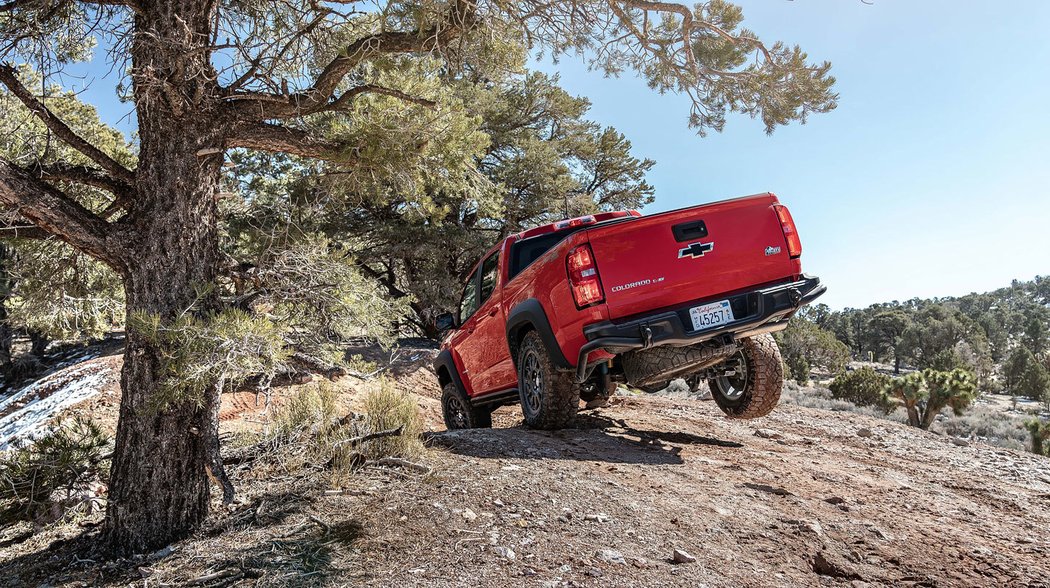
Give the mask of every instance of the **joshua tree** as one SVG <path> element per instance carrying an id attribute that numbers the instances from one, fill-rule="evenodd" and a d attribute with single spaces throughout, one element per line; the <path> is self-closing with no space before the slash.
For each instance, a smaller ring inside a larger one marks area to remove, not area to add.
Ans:
<path id="1" fill-rule="evenodd" d="M 900 378 L 893 379 L 885 388 L 885 395 L 901 403 L 908 412 L 909 424 L 924 429 L 928 429 L 942 409 L 950 406 L 956 415 L 960 415 L 976 398 L 976 384 L 972 373 L 961 369 L 956 369 L 949 372 L 930 370 L 912 373 Z"/>
<path id="2" fill-rule="evenodd" d="M 1046 455 L 1047 453 L 1044 443 L 1050 438 L 1050 422 L 1042 421 L 1034 419 L 1027 422 L 1026 425 L 1031 436 L 1031 451 L 1038 455 Z"/>

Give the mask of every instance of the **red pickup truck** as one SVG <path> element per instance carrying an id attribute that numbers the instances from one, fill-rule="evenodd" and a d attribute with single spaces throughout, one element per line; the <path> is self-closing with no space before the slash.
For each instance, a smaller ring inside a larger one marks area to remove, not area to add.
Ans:
<path id="1" fill-rule="evenodd" d="M 652 392 L 676 378 L 687 378 L 693 386 L 707 380 L 716 404 L 731 418 L 755 418 L 769 413 L 779 400 L 784 375 L 780 353 L 770 333 L 784 328 L 791 315 L 826 291 L 818 278 L 802 274 L 800 241 L 790 213 L 773 194 L 767 193 L 644 216 L 635 211 L 608 212 L 562 221 L 512 235 L 488 251 L 477 264 L 464 287 L 458 313 L 438 316 L 438 328 L 448 331 L 433 365 L 443 390 L 442 403 L 445 423 L 451 429 L 491 426 L 491 412 L 500 405 L 520 402 L 527 425 L 551 430 L 572 424 L 581 400 L 600 404 L 622 382 Z"/>

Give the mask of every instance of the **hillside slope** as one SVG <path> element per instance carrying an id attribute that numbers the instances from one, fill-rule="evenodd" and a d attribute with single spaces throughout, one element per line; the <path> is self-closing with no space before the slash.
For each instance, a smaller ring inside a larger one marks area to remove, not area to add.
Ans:
<path id="1" fill-rule="evenodd" d="M 727 421 L 711 402 L 653 397 L 617 397 L 611 407 L 582 414 L 578 429 L 547 433 L 518 428 L 431 433 L 426 475 L 399 468 L 364 468 L 336 491 L 320 471 L 293 471 L 243 464 L 230 469 L 242 499 L 228 511 L 219 507 L 208 529 L 155 555 L 103 565 L 91 560 L 98 533 L 97 518 L 81 529 L 45 532 L 19 544 L 5 545 L 0 558 L 0 585 L 123 585 L 145 579 L 148 585 L 263 586 L 304 585 L 405 586 L 978 586 L 997 585 L 1048 586 L 1050 576 L 1050 459 L 975 443 L 960 447 L 949 438 L 862 416 L 785 405 L 762 421 Z M 430 423 L 437 422 L 435 388 L 422 369 L 398 371 L 400 386 L 414 388 Z M 691 554 L 697 561 L 677 565 L 669 561 L 675 548 Z M 513 425 L 521 419 L 514 409 L 505 408 L 496 422 Z"/>

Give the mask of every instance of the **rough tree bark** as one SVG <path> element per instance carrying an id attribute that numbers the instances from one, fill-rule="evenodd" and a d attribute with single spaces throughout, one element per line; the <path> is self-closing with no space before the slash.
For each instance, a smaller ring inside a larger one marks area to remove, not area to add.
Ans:
<path id="1" fill-rule="evenodd" d="M 217 302 L 213 287 L 217 274 L 219 247 L 216 196 L 220 180 L 222 153 L 198 156 L 197 152 L 222 144 L 222 126 L 211 109 L 217 90 L 208 48 L 215 2 L 187 0 L 143 3 L 136 17 L 132 52 L 140 150 L 135 186 L 136 196 L 121 224 L 130 229 L 123 261 L 128 314 L 147 313 L 167 321 L 193 307 L 195 313 L 213 310 Z M 135 553 L 158 548 L 195 530 L 208 514 L 209 494 L 206 465 L 216 444 L 218 393 L 208 393 L 204 399 L 186 399 L 157 408 L 162 376 L 162 350 L 151 345 L 144 336 L 133 331 L 128 334 L 121 384 L 123 389 L 105 528 L 110 542 L 119 553 Z"/>

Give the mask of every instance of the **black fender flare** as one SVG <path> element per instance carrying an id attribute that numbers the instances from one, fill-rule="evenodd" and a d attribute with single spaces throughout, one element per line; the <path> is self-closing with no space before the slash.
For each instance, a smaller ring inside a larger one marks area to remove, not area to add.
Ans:
<path id="1" fill-rule="evenodd" d="M 519 343 L 525 330 L 529 328 L 535 329 L 539 334 L 554 364 L 560 369 L 569 370 L 573 368 L 564 355 L 553 333 L 550 323 L 540 302 L 532 297 L 515 305 L 507 315 L 506 326 L 507 339 L 512 359 L 516 368 Z"/>
<path id="2" fill-rule="evenodd" d="M 461 392 L 466 395 L 466 389 L 456 366 L 450 350 L 446 349 L 441 351 L 433 361 L 433 368 L 442 389 L 449 383 L 454 383 Z"/>

